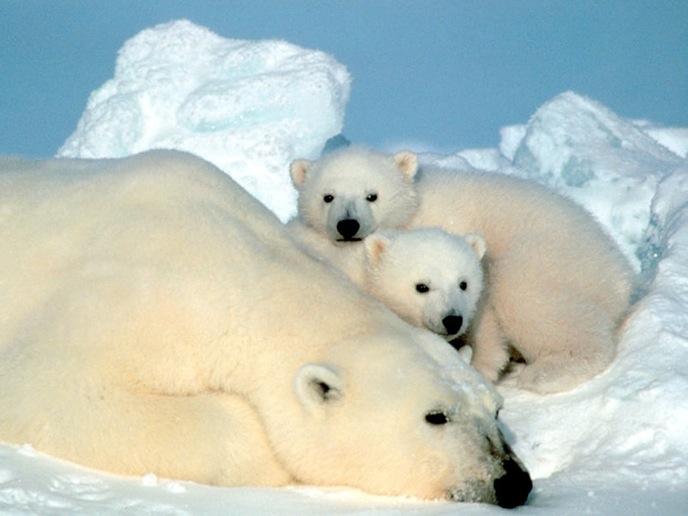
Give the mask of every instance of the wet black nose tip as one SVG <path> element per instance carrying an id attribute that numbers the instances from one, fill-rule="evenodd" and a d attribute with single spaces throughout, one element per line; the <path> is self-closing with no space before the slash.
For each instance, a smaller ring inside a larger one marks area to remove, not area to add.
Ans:
<path id="1" fill-rule="evenodd" d="M 504 508 L 513 508 L 524 504 L 526 501 L 532 489 L 532 481 L 529 473 L 522 468 L 518 463 L 512 460 L 508 460 L 504 462 L 505 474 L 494 481 L 494 488 L 498 505 Z"/>
<path id="2" fill-rule="evenodd" d="M 342 219 L 337 224 L 337 230 L 344 239 L 352 239 L 360 229 L 360 225 L 357 220 L 353 219 Z"/>
<path id="3" fill-rule="evenodd" d="M 459 332 L 463 324 L 463 320 L 462 316 L 458 315 L 450 315 L 443 318 L 442 323 L 446 330 L 448 335 L 453 335 Z"/>

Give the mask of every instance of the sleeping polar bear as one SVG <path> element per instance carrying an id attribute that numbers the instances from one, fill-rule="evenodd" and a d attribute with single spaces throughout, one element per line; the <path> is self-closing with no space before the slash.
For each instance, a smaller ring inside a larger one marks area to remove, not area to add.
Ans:
<path id="1" fill-rule="evenodd" d="M 325 266 L 301 253 L 284 227 L 271 213 L 214 166 L 192 155 L 171 151 L 152 151 L 124 159 L 23 161 L 9 158 L 0 161 L 0 440 L 13 443 L 30 443 L 37 449 L 81 464 L 121 474 L 140 475 L 153 472 L 160 476 L 226 486 L 345 485 L 380 494 L 494 503 L 507 507 L 524 503 L 532 486 L 529 476 L 501 436 L 495 415 L 500 403 L 495 391 L 453 353 L 442 339 L 408 325 Z"/>

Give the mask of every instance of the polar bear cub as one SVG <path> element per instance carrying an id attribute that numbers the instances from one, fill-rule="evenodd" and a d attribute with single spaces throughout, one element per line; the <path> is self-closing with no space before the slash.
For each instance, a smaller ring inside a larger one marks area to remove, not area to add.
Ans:
<path id="1" fill-rule="evenodd" d="M 352 281 L 388 307 L 403 319 L 413 325 L 430 330 L 449 341 L 453 341 L 464 334 L 475 314 L 483 288 L 484 276 L 481 260 L 485 252 L 486 246 L 484 239 L 474 232 L 464 236 L 452 235 L 438 228 L 420 228 L 408 231 L 379 231 L 369 236 L 362 243 L 337 246 L 326 243 L 292 221 L 287 225 L 306 252 L 340 270 Z"/>
<path id="2" fill-rule="evenodd" d="M 450 341 L 464 334 L 476 312 L 483 288 L 483 271 L 481 261 L 486 249 L 485 241 L 480 235 L 473 233 L 460 237 L 448 233 L 437 228 L 424 228 L 403 232 L 378 232 L 365 239 L 364 288 L 408 322 L 416 326 L 428 329 Z"/>
<path id="3" fill-rule="evenodd" d="M 447 170 L 434 167 L 419 169 L 417 155 L 406 151 L 390 155 L 359 147 L 350 147 L 338 150 L 315 161 L 297 160 L 292 163 L 291 175 L 298 192 L 298 216 L 289 224 L 305 235 L 315 248 L 351 254 L 356 243 L 380 229 L 404 229 L 433 226 L 456 235 L 477 232 L 486 240 L 486 296 L 472 325 L 470 340 L 473 351 L 472 364 L 486 377 L 495 382 L 500 380 L 514 356 L 526 364 L 518 373 L 517 383 L 520 387 L 543 393 L 568 390 L 603 371 L 613 360 L 616 350 L 616 332 L 629 309 L 635 275 L 626 259 L 613 241 L 588 212 L 572 201 L 541 185 L 496 173 Z"/>
<path id="4" fill-rule="evenodd" d="M 413 182 L 417 167 L 416 156 L 410 153 L 400 153 L 392 157 L 364 149 L 358 149 L 355 153 L 342 148 L 321 160 L 311 161 L 300 159 L 291 163 L 290 170 L 292 181 L 299 193 L 297 201 L 298 217 L 292 223 L 312 232 L 310 245 L 324 238 L 330 242 L 341 245 L 360 241 L 380 228 L 400 228 L 405 226 L 417 210 L 417 195 Z"/>

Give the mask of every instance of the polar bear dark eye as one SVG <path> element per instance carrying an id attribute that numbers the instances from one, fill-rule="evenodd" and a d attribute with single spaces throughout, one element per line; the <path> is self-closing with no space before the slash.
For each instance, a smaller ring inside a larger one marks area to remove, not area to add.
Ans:
<path id="1" fill-rule="evenodd" d="M 374 202 L 377 200 L 378 196 L 377 194 L 373 193 L 367 195 L 366 200 L 369 202 Z"/>
<path id="2" fill-rule="evenodd" d="M 334 200 L 334 196 L 330 194 L 327 194 L 323 196 L 323 201 L 326 203 L 330 203 Z"/>
<path id="3" fill-rule="evenodd" d="M 459 284 L 459 288 L 463 291 L 467 290 L 468 286 L 467 282 L 465 281 L 461 281 Z"/>
<path id="4" fill-rule="evenodd" d="M 449 423 L 449 418 L 447 414 L 441 411 L 432 411 L 425 415 L 425 420 L 428 424 L 436 426 L 444 425 Z"/>
<path id="5" fill-rule="evenodd" d="M 421 293 L 425 293 L 429 292 L 430 288 L 425 284 L 421 283 L 417 284 L 416 284 L 415 288 L 417 292 Z"/>

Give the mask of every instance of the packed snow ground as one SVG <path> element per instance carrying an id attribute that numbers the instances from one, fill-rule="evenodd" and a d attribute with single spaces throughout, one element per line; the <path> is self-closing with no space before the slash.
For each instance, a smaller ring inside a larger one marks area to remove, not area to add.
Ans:
<path id="1" fill-rule="evenodd" d="M 642 277 L 636 307 L 624 326 L 618 356 L 608 371 L 571 392 L 545 397 L 507 387 L 501 387 L 506 403 L 500 417 L 516 451 L 531 472 L 535 486 L 528 505 L 516 510 L 526 514 L 685 514 L 688 507 L 688 193 L 688 129 L 657 127 L 647 121 L 627 121 L 595 102 L 568 91 L 541 106 L 526 124 L 503 128 L 498 149 L 465 150 L 453 156 L 423 155 L 423 161 L 517 175 L 550 185 L 586 206 L 617 240 Z M 93 93 L 76 130 L 57 154 L 64 156 L 101 157 L 125 156 L 154 146 L 190 150 L 221 167 L 285 221 L 295 212 L 295 194 L 288 180 L 288 162 L 297 157 L 316 158 L 330 138 L 340 134 L 350 85 L 348 71 L 328 55 L 277 41 L 230 41 L 183 20 L 146 30 L 126 43 L 118 56 L 114 78 Z M 451 513 L 482 514 L 503 511 L 491 506 L 376 497 L 346 488 L 226 489 L 156 478 L 120 478 L 57 461 L 24 446 L 0 445 L 0 512 L 9 514 L 122 513 L 153 514 L 362 514 L 447 514 Z"/>

